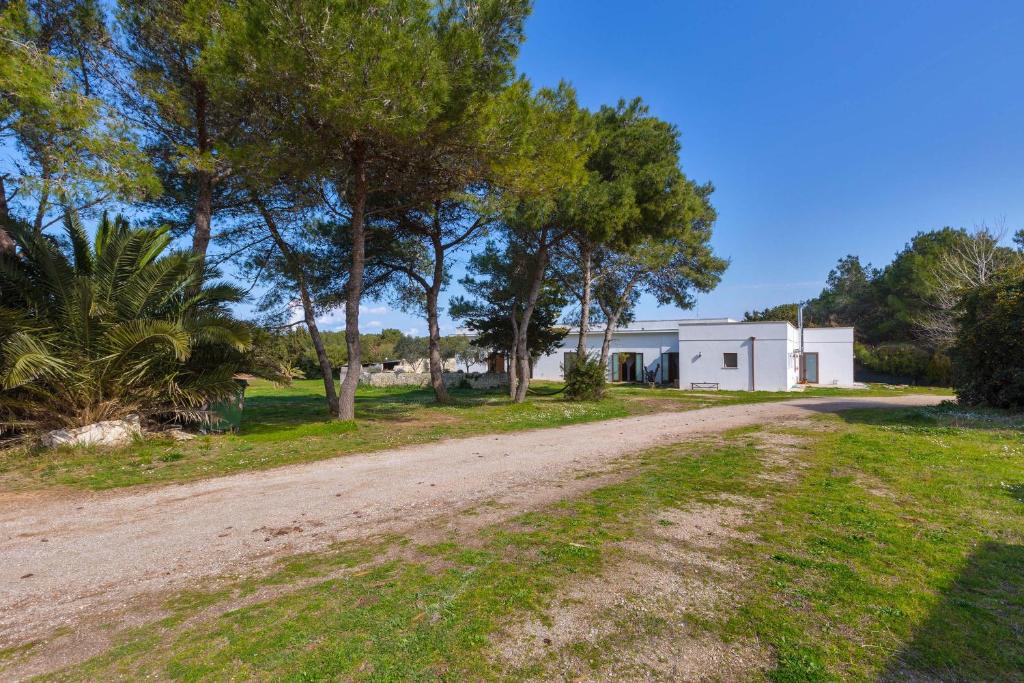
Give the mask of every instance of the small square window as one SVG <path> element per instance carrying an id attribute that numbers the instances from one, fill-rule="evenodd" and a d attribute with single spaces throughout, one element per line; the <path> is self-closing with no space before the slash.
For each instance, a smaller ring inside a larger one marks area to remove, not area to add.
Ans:
<path id="1" fill-rule="evenodd" d="M 723 368 L 738 368 L 738 353 L 723 353 Z"/>

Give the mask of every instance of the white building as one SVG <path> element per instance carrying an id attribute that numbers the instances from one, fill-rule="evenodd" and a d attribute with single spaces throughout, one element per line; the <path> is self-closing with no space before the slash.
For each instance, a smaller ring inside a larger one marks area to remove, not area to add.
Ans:
<path id="1" fill-rule="evenodd" d="M 615 331 L 610 348 L 609 374 L 612 381 L 645 381 L 650 375 L 659 383 L 673 385 L 682 389 L 701 388 L 777 391 L 793 390 L 803 384 L 833 386 L 853 386 L 853 328 L 804 328 L 801 352 L 800 331 L 788 322 L 742 322 L 729 319 L 693 319 L 688 320 L 637 321 Z M 579 332 L 571 330 L 554 353 L 538 358 L 534 365 L 533 378 L 563 380 L 567 361 L 572 366 Z M 587 348 L 590 353 L 600 353 L 604 330 L 595 330 L 587 335 Z"/>

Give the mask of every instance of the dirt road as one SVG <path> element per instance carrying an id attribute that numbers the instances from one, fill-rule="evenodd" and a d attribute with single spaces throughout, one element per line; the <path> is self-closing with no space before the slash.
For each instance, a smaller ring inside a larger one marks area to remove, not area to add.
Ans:
<path id="1" fill-rule="evenodd" d="M 510 514 L 568 495 L 581 472 L 599 472 L 622 456 L 654 446 L 745 425 L 795 419 L 811 414 L 861 407 L 889 407 L 934 404 L 941 399 L 931 396 L 907 396 L 895 398 L 800 399 L 781 403 L 716 407 L 679 413 L 665 413 L 551 429 L 467 438 L 157 488 L 54 497 L 13 497 L 0 502 L 0 648 L 28 641 L 61 626 L 70 628 L 98 612 L 113 612 L 144 596 L 198 585 L 199 579 L 260 570 L 284 555 L 323 548 L 335 541 L 358 538 L 385 531 L 401 532 L 474 505 L 495 500 L 509 503 Z"/>

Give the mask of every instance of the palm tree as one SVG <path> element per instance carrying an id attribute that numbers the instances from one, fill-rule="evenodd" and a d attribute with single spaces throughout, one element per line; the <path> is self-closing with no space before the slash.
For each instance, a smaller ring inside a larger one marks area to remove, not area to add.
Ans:
<path id="1" fill-rule="evenodd" d="M 252 344 L 251 327 L 233 318 L 226 305 L 242 300 L 242 293 L 230 284 L 204 281 L 202 262 L 188 252 L 167 251 L 172 239 L 167 228 L 131 228 L 121 216 L 111 220 L 105 214 L 91 243 L 76 214 L 68 213 L 64 219 L 65 238 L 57 239 L 12 226 L 18 253 L 0 253 L 0 432 L 76 426 L 136 413 L 146 416 L 201 420 L 209 403 L 233 395 L 238 389 L 234 377 Z"/>

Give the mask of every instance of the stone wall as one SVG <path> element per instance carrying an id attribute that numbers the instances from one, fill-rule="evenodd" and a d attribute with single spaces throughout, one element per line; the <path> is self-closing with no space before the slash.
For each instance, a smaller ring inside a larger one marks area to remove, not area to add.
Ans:
<path id="1" fill-rule="evenodd" d="M 378 372 L 361 375 L 360 383 L 375 387 L 390 387 L 407 386 L 426 387 L 430 386 L 430 373 L 390 372 Z M 508 386 L 508 376 L 504 373 L 479 373 L 447 372 L 443 375 L 446 386 L 451 387 L 460 386 L 465 380 L 472 389 L 495 389 Z"/>

